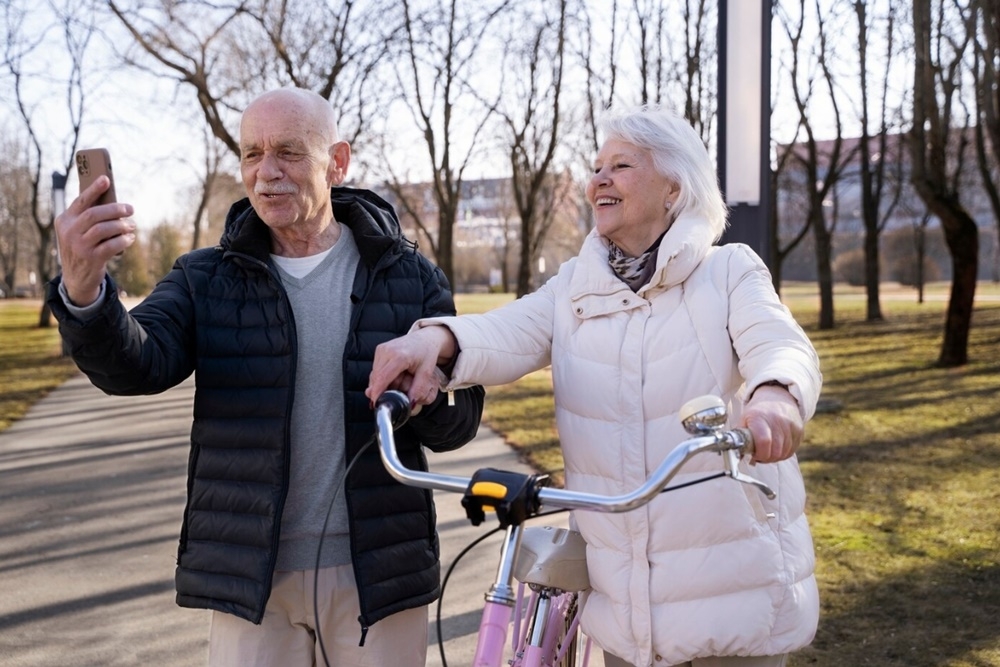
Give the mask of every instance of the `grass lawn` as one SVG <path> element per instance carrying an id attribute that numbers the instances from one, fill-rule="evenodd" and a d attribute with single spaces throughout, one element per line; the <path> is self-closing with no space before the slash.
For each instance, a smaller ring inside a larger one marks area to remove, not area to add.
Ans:
<path id="1" fill-rule="evenodd" d="M 883 322 L 865 323 L 863 289 L 837 286 L 835 330 L 817 331 L 818 301 L 813 285 L 786 285 L 782 295 L 819 349 L 824 371 L 824 410 L 810 422 L 800 458 L 809 494 L 809 515 L 814 534 L 822 602 L 821 624 L 814 644 L 793 657 L 791 666 L 1000 667 L 1000 286 L 980 284 L 969 348 L 970 363 L 959 369 L 934 369 L 942 334 L 947 285 L 929 286 L 926 303 L 917 304 L 914 291 L 886 286 L 882 293 Z M 0 300 L 0 430 L 24 413 L 28 406 L 74 372 L 72 363 L 60 356 L 56 330 L 37 330 L 38 304 Z M 539 468 L 558 474 L 562 465 L 552 421 L 551 383 L 547 371 L 540 371 L 509 386 L 488 388 L 485 420 Z M 511 300 L 510 295 L 459 295 L 459 313 L 483 312 Z"/>
<path id="2" fill-rule="evenodd" d="M 68 378 L 77 370 L 70 358 L 61 356 L 61 346 L 54 319 L 52 328 L 41 329 L 37 327 L 41 305 L 39 301 L 0 300 L 0 430 L 7 428 L 14 420 L 22 416 L 31 405 Z"/>

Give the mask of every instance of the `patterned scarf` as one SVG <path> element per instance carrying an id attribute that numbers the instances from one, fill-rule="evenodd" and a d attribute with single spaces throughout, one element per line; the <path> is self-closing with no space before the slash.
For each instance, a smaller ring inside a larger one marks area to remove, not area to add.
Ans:
<path id="1" fill-rule="evenodd" d="M 666 232 L 663 233 L 644 253 L 637 257 L 628 256 L 609 239 L 609 263 L 614 273 L 635 292 L 649 281 L 656 266 L 659 246 Z"/>

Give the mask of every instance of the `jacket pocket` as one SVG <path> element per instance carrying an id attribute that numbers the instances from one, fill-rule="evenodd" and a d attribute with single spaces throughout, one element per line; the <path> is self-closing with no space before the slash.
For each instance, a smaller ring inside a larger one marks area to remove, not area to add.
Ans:
<path id="1" fill-rule="evenodd" d="M 189 456 L 187 483 L 186 503 L 183 511 L 177 558 L 179 562 L 186 549 L 189 527 L 189 517 L 191 509 L 193 488 L 195 481 L 195 472 L 200 452 L 200 446 L 192 443 L 191 450 Z"/>

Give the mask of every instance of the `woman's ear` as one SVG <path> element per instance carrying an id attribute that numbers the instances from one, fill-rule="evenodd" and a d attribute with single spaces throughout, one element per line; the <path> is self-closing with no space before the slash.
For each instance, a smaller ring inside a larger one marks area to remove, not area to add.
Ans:
<path id="1" fill-rule="evenodd" d="M 680 193 L 680 189 L 679 185 L 671 181 L 668 186 L 665 196 L 665 209 L 670 210 L 676 202 Z"/>

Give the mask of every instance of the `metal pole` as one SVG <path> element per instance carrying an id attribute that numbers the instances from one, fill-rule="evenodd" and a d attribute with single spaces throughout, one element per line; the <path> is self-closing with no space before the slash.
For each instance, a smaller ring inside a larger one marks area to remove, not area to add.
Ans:
<path id="1" fill-rule="evenodd" d="M 718 157 L 717 166 L 721 188 L 730 208 L 730 224 L 723 236 L 721 243 L 744 243 L 751 247 L 767 264 L 771 266 L 770 191 L 771 172 L 770 165 L 770 80 L 771 0 L 758 0 L 761 13 L 759 45 L 761 60 L 759 79 L 759 107 L 761 120 L 759 130 L 759 188 L 754 201 L 738 201 L 738 193 L 728 193 L 727 188 L 727 168 L 731 170 L 739 165 L 729 164 L 731 158 L 727 155 L 732 149 L 732 143 L 741 139 L 727 124 L 727 114 L 732 104 L 739 104 L 733 97 L 732 91 L 736 82 L 729 80 L 731 73 L 727 62 L 734 44 L 738 44 L 741 36 L 758 37 L 744 33 L 733 33 L 729 30 L 742 30 L 744 26 L 730 26 L 729 0 L 719 0 L 718 13 Z M 742 8 L 754 0 L 737 0 Z"/>

